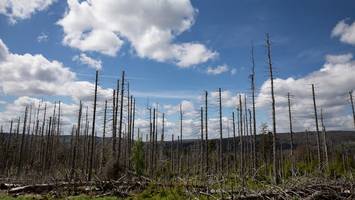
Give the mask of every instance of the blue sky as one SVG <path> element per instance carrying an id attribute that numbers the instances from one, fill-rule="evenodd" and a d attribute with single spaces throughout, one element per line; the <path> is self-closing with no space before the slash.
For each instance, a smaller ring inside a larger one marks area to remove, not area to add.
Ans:
<path id="1" fill-rule="evenodd" d="M 116 34 L 124 42 L 114 56 L 106 54 L 94 49 L 86 50 L 82 47 L 64 42 L 64 38 L 67 33 L 62 28 L 73 26 L 69 23 L 62 25 L 58 22 L 66 16 L 71 9 L 65 1 L 55 1 L 44 8 L 36 8 L 35 4 L 26 16 L 21 16 L 9 13 L 12 5 L 8 4 L 7 11 L 0 11 L 0 38 L 12 54 L 40 54 L 50 61 L 56 60 L 60 62 L 72 72 L 76 74 L 76 81 L 83 81 L 94 82 L 94 69 L 72 58 L 83 54 L 102 63 L 100 85 L 104 88 L 112 88 L 115 84 L 115 77 L 119 78 L 121 70 L 125 70 L 129 79 L 132 92 L 137 95 L 138 103 L 142 106 L 147 103 L 147 98 L 151 102 L 158 102 L 162 105 L 175 105 L 186 99 L 198 104 L 198 97 L 204 90 L 215 91 L 220 87 L 234 95 L 238 92 L 248 93 L 250 86 L 248 77 L 250 73 L 250 54 L 251 42 L 255 47 L 255 53 L 257 86 L 260 91 L 268 76 L 265 49 L 265 33 L 270 33 L 272 42 L 272 53 L 276 76 L 284 81 L 288 78 L 301 79 L 323 68 L 327 55 L 341 55 L 354 53 L 354 44 L 350 41 L 345 42 L 340 40 L 340 35 L 332 36 L 332 32 L 336 25 L 343 20 L 347 24 L 351 25 L 355 19 L 355 2 L 350 0 L 337 1 L 327 0 L 300 1 L 282 0 L 265 1 L 259 0 L 226 0 L 222 1 L 204 0 L 186 1 L 194 10 L 192 15 L 184 14 L 193 18 L 193 23 L 180 33 L 174 33 L 169 44 L 197 43 L 203 45 L 207 51 L 217 54 L 204 61 L 199 61 L 184 67 L 179 66 L 178 62 L 164 58 L 163 62 L 149 55 L 149 50 L 143 49 L 141 54 L 126 30 Z M 24 95 L 36 98 L 44 98 L 50 101 L 60 99 L 69 104 L 74 104 L 78 101 L 70 95 L 50 95 L 41 92 L 27 95 L 25 91 Z M 8 91 L 1 93 L 1 100 L 5 101 L 0 107 L 4 113 L 8 104 L 22 96 Z M 219 66 L 224 66 L 228 68 L 227 72 L 216 74 L 207 74 L 208 67 L 213 69 Z M 259 121 L 268 121 L 267 114 L 267 109 L 260 106 Z M 160 17 L 165 17 L 174 22 L 175 18 L 164 12 Z M 354 85 L 339 86 L 345 90 L 352 89 Z M 348 109 L 344 108 L 342 112 L 346 115 L 350 114 Z M 40 35 L 47 37 L 42 41 L 37 40 Z M 173 10 L 177 12 L 170 15 L 179 15 L 180 9 Z M 168 25 L 174 29 L 180 26 Z M 321 89 L 321 83 L 314 83 Z M 172 121 L 176 116 L 170 116 Z M 232 110 L 226 109 L 227 114 Z"/>

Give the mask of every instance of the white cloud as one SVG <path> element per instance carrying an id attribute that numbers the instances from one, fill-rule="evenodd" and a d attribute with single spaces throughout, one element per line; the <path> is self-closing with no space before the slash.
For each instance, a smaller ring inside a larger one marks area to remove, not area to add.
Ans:
<path id="1" fill-rule="evenodd" d="M 220 65 L 216 67 L 208 67 L 206 73 L 212 75 L 218 75 L 229 71 L 229 67 L 226 65 Z"/>
<path id="2" fill-rule="evenodd" d="M 83 51 L 95 51 L 111 56 L 115 56 L 125 41 L 129 41 L 132 46 L 139 57 L 152 59 L 161 62 L 173 62 L 182 67 L 188 67 L 202 63 L 216 57 L 217 53 L 207 49 L 204 45 L 197 42 L 174 43 L 174 39 L 181 33 L 190 29 L 193 24 L 197 10 L 192 7 L 190 0 L 183 0 L 179 1 L 171 0 L 140 0 L 136 1 L 116 0 L 94 0 L 88 1 L 68 0 L 68 9 L 63 18 L 57 22 L 63 27 L 64 33 L 63 43 L 71 47 L 79 49 Z"/>
<path id="3" fill-rule="evenodd" d="M 229 72 L 231 75 L 235 75 L 237 71 L 235 68 L 230 68 L 228 65 L 224 64 L 223 65 L 219 65 L 215 67 L 209 66 L 211 67 L 207 67 L 206 72 L 207 74 L 212 75 L 218 75 L 220 74 Z"/>
<path id="4" fill-rule="evenodd" d="M 79 54 L 81 55 L 77 55 L 73 57 L 74 62 L 75 61 L 78 61 L 83 64 L 87 65 L 92 68 L 97 70 L 101 70 L 102 68 L 102 62 L 101 60 L 97 60 L 92 58 L 88 56 L 84 53 Z"/>
<path id="5" fill-rule="evenodd" d="M 355 45 L 355 22 L 351 23 L 353 24 L 349 24 L 345 21 L 347 20 L 342 20 L 337 23 L 337 24 L 333 29 L 331 35 L 333 37 L 339 37 L 341 42 L 353 45 Z"/>
<path id="6" fill-rule="evenodd" d="M 164 105 L 163 107 L 166 112 L 167 116 L 168 115 L 178 114 L 180 111 L 180 106 L 183 113 L 184 114 L 188 116 L 191 116 L 195 114 L 195 110 L 193 102 L 186 100 L 182 100 L 180 104 L 176 105 Z"/>
<path id="7" fill-rule="evenodd" d="M 87 100 L 92 99 L 94 88 L 94 84 L 86 81 L 78 81 L 76 78 L 76 74 L 62 64 L 62 63 L 55 60 L 50 61 L 40 54 L 33 55 L 29 54 L 24 54 L 22 55 L 11 53 L 0 38 L 0 91 L 7 95 L 23 96 L 24 95 L 53 95 L 68 96 L 76 100 L 82 99 L 83 100 Z M 112 91 L 98 87 L 98 91 L 99 97 L 109 97 Z"/>
<path id="8" fill-rule="evenodd" d="M 37 40 L 39 43 L 43 42 L 47 42 L 48 40 L 48 35 L 42 32 L 37 38 Z"/>
<path id="9" fill-rule="evenodd" d="M 15 23 L 19 20 L 27 19 L 31 17 L 31 15 L 39 11 L 45 10 L 47 8 L 56 0 L 1 0 L 0 3 L 0 14 L 2 14 L 6 15 L 9 19 L 11 23 Z"/>
<path id="10" fill-rule="evenodd" d="M 320 113 L 320 108 L 324 109 L 326 120 L 326 125 L 328 129 L 351 129 L 351 120 L 348 120 L 349 116 L 346 114 L 349 106 L 348 103 L 348 91 L 355 89 L 355 81 L 354 76 L 355 66 L 355 62 L 352 58 L 352 54 L 336 55 L 330 55 L 326 56 L 326 62 L 321 69 L 298 79 L 291 77 L 284 79 L 278 78 L 274 79 L 276 102 L 277 120 L 279 125 L 278 129 L 282 131 L 287 131 L 288 128 L 287 123 L 288 118 L 287 117 L 287 93 L 289 92 L 293 96 L 292 100 L 293 104 L 292 106 L 294 114 L 294 126 L 298 131 L 302 131 L 307 128 L 314 130 L 313 107 L 311 84 L 315 83 L 316 89 L 315 88 L 317 104 Z M 271 103 L 270 99 L 270 80 L 264 82 L 257 98 L 257 106 L 270 108 Z"/>

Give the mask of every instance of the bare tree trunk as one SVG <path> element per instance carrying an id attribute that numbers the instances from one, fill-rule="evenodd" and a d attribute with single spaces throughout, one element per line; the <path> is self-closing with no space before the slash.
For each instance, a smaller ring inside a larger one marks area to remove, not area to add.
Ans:
<path id="1" fill-rule="evenodd" d="M 232 116 L 233 130 L 233 142 L 234 158 L 234 163 L 235 171 L 237 171 L 237 141 L 236 136 L 235 121 L 235 114 L 236 113 L 232 112 Z"/>
<path id="2" fill-rule="evenodd" d="M 119 137 L 117 159 L 118 164 L 119 166 L 120 159 L 122 138 L 122 126 L 123 110 L 123 106 L 124 102 L 123 104 L 124 89 L 125 75 L 125 71 L 122 71 L 121 86 L 121 94 L 120 99 L 121 97 L 120 106 L 120 111 L 119 128 Z"/>
<path id="3" fill-rule="evenodd" d="M 70 176 L 70 180 L 74 180 L 75 178 L 76 165 L 76 161 L 77 149 L 79 140 L 81 124 L 82 106 L 82 104 L 80 100 L 79 107 L 78 117 L 77 126 L 75 140 L 73 148 L 72 158 L 71 167 Z"/>
<path id="4" fill-rule="evenodd" d="M 254 47 L 252 46 L 251 54 L 252 64 L 252 69 L 251 82 L 252 96 L 252 100 L 253 118 L 253 155 L 253 163 L 254 171 L 256 171 L 258 167 L 257 165 L 258 163 L 257 158 L 256 141 L 256 115 L 255 98 L 255 69 L 254 52 Z"/>
<path id="5" fill-rule="evenodd" d="M 329 170 L 329 160 L 328 153 L 327 138 L 327 134 L 326 129 L 324 123 L 323 113 L 323 109 L 321 109 L 321 123 L 323 135 L 323 145 L 324 149 L 325 163 L 324 163 L 327 170 Z"/>
<path id="6" fill-rule="evenodd" d="M 250 172 L 256 171 L 254 169 L 254 158 L 253 160 L 254 151 L 252 143 L 253 143 L 252 128 L 252 116 L 251 111 L 252 110 L 248 109 L 249 117 L 249 132 L 250 134 L 248 138 L 249 143 L 250 147 L 251 148 L 249 148 L 251 152 L 249 152 L 250 156 Z"/>
<path id="7" fill-rule="evenodd" d="M 25 110 L 25 114 L 24 119 L 23 128 L 21 144 L 19 154 L 19 158 L 17 170 L 17 176 L 20 176 L 22 172 L 23 158 L 23 151 L 25 140 L 26 125 L 27 119 L 28 106 L 26 106 Z"/>
<path id="8" fill-rule="evenodd" d="M 274 81 L 272 65 L 271 54 L 271 46 L 270 41 L 269 34 L 266 34 L 266 40 L 268 59 L 269 68 L 270 78 L 271 88 L 272 108 L 272 113 L 273 133 L 273 171 L 274 181 L 277 185 L 280 181 L 278 176 L 277 153 L 277 148 L 276 144 L 277 140 L 276 125 L 276 118 L 275 105 L 274 86 Z"/>
<path id="9" fill-rule="evenodd" d="M 321 152 L 320 141 L 320 137 L 318 121 L 318 117 L 317 110 L 316 101 L 315 97 L 314 84 L 312 84 L 312 91 L 313 101 L 314 111 L 316 127 L 316 131 L 317 137 L 316 136 L 317 145 L 317 149 L 318 165 L 318 169 L 321 170 L 322 164 Z"/>
<path id="10" fill-rule="evenodd" d="M 92 126 L 91 139 L 91 143 L 90 160 L 90 164 L 89 168 L 88 181 L 91 181 L 92 174 L 93 168 L 93 161 L 95 150 L 95 142 L 96 144 L 95 135 L 95 131 L 96 109 L 97 93 L 98 75 L 98 70 L 96 70 L 95 88 L 94 99 L 93 117 Z"/>
<path id="11" fill-rule="evenodd" d="M 353 119 L 354 127 L 355 129 L 355 111 L 354 107 L 353 96 L 352 95 L 353 91 L 351 91 L 349 92 L 350 100 L 352 108 Z"/>
<path id="12" fill-rule="evenodd" d="M 291 156 L 291 168 L 292 176 L 296 175 L 295 174 L 295 163 L 294 150 L 293 133 L 292 119 L 291 106 L 290 97 L 290 93 L 288 93 L 288 103 L 289 119 L 290 136 L 290 146 L 291 150 L 290 148 Z"/>
<path id="13" fill-rule="evenodd" d="M 223 165 L 224 167 L 223 162 L 223 135 L 222 128 L 223 130 L 222 123 L 222 103 L 221 92 L 221 88 L 219 88 L 219 129 L 220 133 L 219 148 L 219 168 L 221 175 L 223 172 Z"/>
<path id="14" fill-rule="evenodd" d="M 203 172 L 203 168 L 204 154 L 204 141 L 203 136 L 204 130 L 203 113 L 203 107 L 201 107 L 200 110 L 200 116 L 201 126 L 200 131 L 201 135 L 200 148 L 200 173 L 202 176 Z"/>
<path id="15" fill-rule="evenodd" d="M 156 172 L 155 159 L 155 150 L 156 152 L 155 147 L 156 149 L 155 142 L 155 134 L 156 124 L 155 126 L 156 122 L 156 110 L 157 109 L 153 108 L 153 114 L 152 131 L 152 145 L 151 158 L 152 168 L 152 172 L 154 173 Z"/>
<path id="16" fill-rule="evenodd" d="M 206 142 L 205 147 L 205 152 L 206 150 L 205 157 L 206 171 L 208 174 L 209 170 L 209 158 L 208 137 L 208 93 L 209 92 L 205 91 L 205 141 L 206 139 L 205 144 Z"/>
<path id="17" fill-rule="evenodd" d="M 240 135 L 239 133 L 240 141 L 240 177 L 242 177 L 244 184 L 244 159 L 243 136 L 243 108 L 241 95 L 239 95 L 239 120 L 240 126 L 239 124 L 240 130 Z"/>
<path id="18" fill-rule="evenodd" d="M 44 155 L 44 151 L 45 153 L 44 146 L 44 134 L 45 128 L 46 116 L 47 104 L 45 104 L 44 112 L 43 116 L 42 127 L 40 139 L 40 163 L 43 167 Z"/>
<path id="19" fill-rule="evenodd" d="M 179 174 L 181 174 L 182 166 L 181 160 L 182 158 L 182 140 L 183 124 L 183 115 L 182 106 L 180 103 L 180 139 L 179 137 L 180 147 L 178 152 L 179 156 L 178 154 L 179 158 L 177 159 L 180 161 L 178 161 L 179 163 Z"/>
<path id="20" fill-rule="evenodd" d="M 174 168 L 175 164 L 174 159 L 174 149 L 173 151 L 174 147 L 174 134 L 172 134 L 171 143 L 171 150 L 170 154 L 171 166 L 171 171 L 173 175 L 174 173 Z"/>
<path id="21" fill-rule="evenodd" d="M 104 114 L 103 131 L 102 144 L 101 161 L 101 173 L 102 171 L 102 170 L 106 162 L 105 151 L 106 153 L 105 148 L 106 150 L 105 146 L 106 132 L 106 126 L 107 104 L 107 100 L 105 100 Z"/>
<path id="22" fill-rule="evenodd" d="M 9 152 L 13 153 L 10 148 L 12 147 L 12 136 L 13 132 L 12 134 L 13 124 L 13 120 L 10 121 L 10 126 L 9 135 L 7 140 L 6 145 L 4 156 L 5 160 L 4 160 L 5 162 L 4 171 L 7 175 L 8 167 L 10 164 Z"/>
<path id="23" fill-rule="evenodd" d="M 308 130 L 305 131 L 306 135 L 306 145 L 307 153 L 307 157 L 308 165 L 310 163 L 312 159 L 311 156 L 310 148 L 309 139 L 309 134 Z"/>
<path id="24" fill-rule="evenodd" d="M 116 101 L 116 90 L 113 90 L 113 97 L 112 106 L 113 104 L 112 109 L 112 155 L 114 159 L 116 156 L 116 129 L 117 131 L 116 127 L 116 123 L 117 117 L 115 114 L 116 114 L 115 110 L 116 112 L 116 106 L 117 108 Z"/>
<path id="25" fill-rule="evenodd" d="M 126 149 L 127 155 L 125 164 L 129 169 L 130 165 L 130 148 L 131 128 L 131 113 L 132 103 L 130 95 L 130 91 L 129 82 L 127 84 L 127 132 Z"/>

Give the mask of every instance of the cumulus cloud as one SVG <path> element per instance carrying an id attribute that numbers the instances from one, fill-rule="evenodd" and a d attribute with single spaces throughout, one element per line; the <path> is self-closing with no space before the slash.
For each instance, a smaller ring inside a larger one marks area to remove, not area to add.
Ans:
<path id="1" fill-rule="evenodd" d="M 97 70 L 101 70 L 102 68 L 102 62 L 101 60 L 97 60 L 92 58 L 88 56 L 84 53 L 79 54 L 81 55 L 77 55 L 73 57 L 73 60 L 89 66 L 90 67 Z"/>
<path id="2" fill-rule="evenodd" d="M 22 55 L 11 53 L 0 38 L 0 91 L 5 94 L 18 96 L 29 95 L 33 96 L 40 95 L 53 95 L 68 96 L 76 100 L 86 100 L 91 99 L 94 89 L 94 84 L 86 81 L 78 81 L 76 78 L 76 74 L 66 67 L 60 62 L 55 60 L 51 61 L 40 54 L 33 55 L 31 54 L 24 54 Z M 98 87 L 99 98 L 100 96 L 107 97 L 111 95 L 111 90 L 105 89 Z"/>
<path id="3" fill-rule="evenodd" d="M 36 12 L 44 10 L 49 7 L 49 6 L 55 2 L 55 0 L 1 0 L 0 3 L 0 14 L 6 15 L 9 19 L 11 23 L 15 23 L 19 20 L 27 19 L 31 17 Z"/>
<path id="4" fill-rule="evenodd" d="M 349 24 L 345 21 L 347 20 L 340 20 L 333 29 L 331 35 L 333 37 L 339 37 L 341 42 L 353 45 L 355 45 L 355 22 L 351 23 L 353 24 Z"/>
<path id="5" fill-rule="evenodd" d="M 316 88 L 317 109 L 323 108 L 325 115 L 325 125 L 330 129 L 342 129 L 351 128 L 351 120 L 347 119 L 351 117 L 346 114 L 348 109 L 348 91 L 355 89 L 355 81 L 354 76 L 355 66 L 355 62 L 352 58 L 352 54 L 345 54 L 343 55 L 330 55 L 326 56 L 326 61 L 322 68 L 301 78 L 296 78 L 290 77 L 285 79 L 277 78 L 274 81 L 275 88 L 277 120 L 281 131 L 287 130 L 287 113 L 287 94 L 289 91 L 292 96 L 292 107 L 294 114 L 294 127 L 299 131 L 309 128 L 314 129 L 313 106 L 311 84 L 315 84 Z M 270 80 L 264 82 L 257 98 L 257 107 L 270 107 Z"/>
<path id="6" fill-rule="evenodd" d="M 176 105 L 172 105 L 168 104 L 163 106 L 164 109 L 168 115 L 178 114 L 180 111 L 180 106 L 183 113 L 184 114 L 189 115 L 187 116 L 191 116 L 196 112 L 194 112 L 195 110 L 193 102 L 186 100 L 182 100 L 180 104 Z"/>
<path id="7" fill-rule="evenodd" d="M 216 57 L 217 53 L 208 49 L 206 46 L 197 42 L 175 43 L 174 40 L 178 35 L 190 29 L 194 22 L 197 11 L 191 4 L 190 0 L 175 1 L 173 0 L 155 0 L 151 1 L 143 0 L 134 1 L 118 0 L 94 0 L 88 1 L 68 0 L 68 9 L 61 20 L 57 22 L 64 30 L 63 44 L 79 49 L 82 51 L 95 51 L 111 56 L 115 56 L 122 46 L 125 41 L 129 41 L 131 45 L 139 57 L 152 59 L 161 62 L 172 62 L 181 67 L 188 67 L 202 63 Z"/>

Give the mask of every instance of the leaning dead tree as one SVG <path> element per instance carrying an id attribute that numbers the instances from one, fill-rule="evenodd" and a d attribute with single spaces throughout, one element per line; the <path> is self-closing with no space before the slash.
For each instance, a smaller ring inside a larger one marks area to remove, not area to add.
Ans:
<path id="1" fill-rule="evenodd" d="M 323 140 L 324 156 L 325 162 L 324 164 L 326 169 L 329 170 L 329 162 L 328 151 L 327 138 L 327 134 L 324 122 L 323 111 L 323 109 L 321 109 L 321 124 L 323 136 Z"/>
<path id="2" fill-rule="evenodd" d="M 320 169 L 321 171 L 322 163 L 322 159 L 320 143 L 320 139 L 319 126 L 318 119 L 317 108 L 315 95 L 314 84 L 312 84 L 312 95 L 313 99 L 314 113 L 316 129 L 316 133 L 317 149 L 318 166 L 319 171 Z"/>
<path id="3" fill-rule="evenodd" d="M 351 106 L 352 108 L 353 119 L 354 127 L 355 129 L 355 112 L 353 98 L 353 94 L 352 96 L 353 92 L 354 91 L 350 91 L 349 93 Z"/>
<path id="4" fill-rule="evenodd" d="M 290 136 L 290 146 L 291 162 L 291 168 L 292 176 L 296 175 L 295 174 L 295 164 L 294 149 L 293 132 L 292 120 L 291 105 L 290 97 L 290 93 L 289 92 L 287 96 L 288 100 L 288 104 L 289 120 Z"/>
<path id="5" fill-rule="evenodd" d="M 274 81 L 272 65 L 271 54 L 271 45 L 270 41 L 269 34 L 266 34 L 267 58 L 268 57 L 269 70 L 271 89 L 272 111 L 272 115 L 273 135 L 273 173 L 274 181 L 277 185 L 279 182 L 279 177 L 277 159 L 278 161 L 277 154 L 277 148 L 276 144 L 277 140 L 276 127 L 276 116 L 275 105 L 274 86 Z"/>

